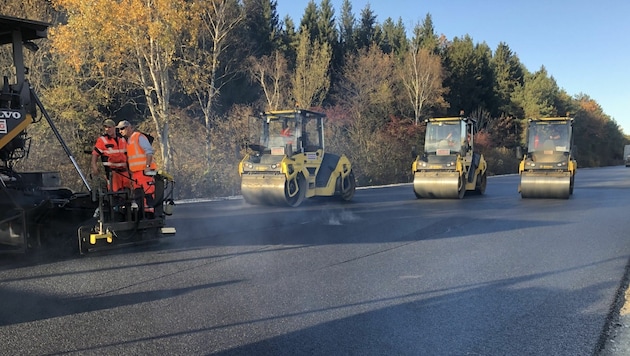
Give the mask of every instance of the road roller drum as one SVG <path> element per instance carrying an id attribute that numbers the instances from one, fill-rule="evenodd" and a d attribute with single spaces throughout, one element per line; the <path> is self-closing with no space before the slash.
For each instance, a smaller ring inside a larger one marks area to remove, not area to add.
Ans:
<path id="1" fill-rule="evenodd" d="M 300 189 L 298 182 L 287 182 L 285 175 L 247 175 L 242 178 L 241 187 L 241 193 L 245 201 L 254 205 L 264 205 L 295 206 L 299 205 L 304 200 L 304 191 Z"/>
<path id="2" fill-rule="evenodd" d="M 570 197 L 571 178 L 570 173 L 554 174 L 543 174 L 539 172 L 535 173 L 523 173 L 521 177 L 521 194 L 522 198 L 543 198 L 566 199 Z"/>
<path id="3" fill-rule="evenodd" d="M 431 198 L 458 199 L 462 197 L 465 191 L 463 180 L 458 172 L 428 172 L 424 173 L 420 172 L 415 172 L 413 184 L 415 194 L 419 198 Z"/>

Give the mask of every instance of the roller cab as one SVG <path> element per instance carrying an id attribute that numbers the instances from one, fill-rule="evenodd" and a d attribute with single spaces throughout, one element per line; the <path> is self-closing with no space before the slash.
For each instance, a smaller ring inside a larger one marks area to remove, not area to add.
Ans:
<path id="1" fill-rule="evenodd" d="M 486 162 L 482 154 L 474 151 L 475 122 L 472 118 L 454 117 L 448 118 L 434 118 L 426 120 L 426 133 L 423 153 L 419 155 L 413 153 L 415 159 L 412 165 L 412 171 L 414 176 L 413 185 L 414 192 L 417 198 L 439 198 L 462 199 L 467 192 L 481 194 L 485 193 L 487 177 L 486 173 L 487 167 Z"/>
<path id="2" fill-rule="evenodd" d="M 545 118 L 528 120 L 527 135 L 527 146 L 526 151 L 519 166 L 520 182 L 518 190 L 522 198 L 544 198 L 567 199 L 573 194 L 575 176 L 577 168 L 577 163 L 573 154 L 573 118 L 561 118 Z"/>
<path id="3" fill-rule="evenodd" d="M 254 120 L 254 125 L 257 129 L 253 134 L 254 143 L 247 144 L 247 153 L 241 161 L 238 168 L 241 179 L 241 194 L 246 202 L 256 205 L 298 206 L 307 198 L 318 196 L 338 197 L 345 201 L 352 200 L 356 186 L 351 164 L 346 156 L 325 152 L 323 125 L 325 114 L 307 110 L 285 110 L 260 113 Z"/>

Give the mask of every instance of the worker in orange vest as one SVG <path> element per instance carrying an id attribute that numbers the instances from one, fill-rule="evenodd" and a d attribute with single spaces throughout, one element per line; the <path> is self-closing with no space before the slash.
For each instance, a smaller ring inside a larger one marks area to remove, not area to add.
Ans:
<path id="1" fill-rule="evenodd" d="M 99 156 L 104 168 L 107 181 L 107 189 L 115 192 L 125 188 L 131 188 L 131 184 L 127 167 L 126 140 L 121 136 L 116 134 L 115 121 L 108 119 L 103 122 L 104 132 L 97 140 L 92 151 L 91 166 L 92 175 L 97 176 L 99 171 L 98 164 Z"/>
<path id="2" fill-rule="evenodd" d="M 138 131 L 136 131 L 129 121 L 124 120 L 119 122 L 116 127 L 127 140 L 127 160 L 133 186 L 136 193 L 140 188 L 144 193 L 144 209 L 145 213 L 153 213 L 154 209 L 155 187 L 154 176 L 157 166 L 153 159 L 154 151 L 150 142 L 146 135 Z"/>

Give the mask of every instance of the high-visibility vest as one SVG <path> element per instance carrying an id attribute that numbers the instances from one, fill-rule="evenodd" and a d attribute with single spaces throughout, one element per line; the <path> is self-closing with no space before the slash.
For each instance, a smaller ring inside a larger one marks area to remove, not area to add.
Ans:
<path id="1" fill-rule="evenodd" d="M 125 140 L 121 138 L 119 139 L 114 138 L 107 135 L 103 135 L 99 137 L 94 149 L 107 159 L 102 161 L 103 165 L 113 170 L 119 171 L 126 170 L 127 167 L 126 144 Z"/>
<path id="2" fill-rule="evenodd" d="M 136 131 L 131 134 L 128 140 L 127 145 L 127 152 L 129 168 L 131 172 L 143 171 L 146 167 L 146 163 L 147 161 L 145 152 L 139 144 L 139 140 L 141 133 Z M 157 165 L 153 161 L 150 166 L 150 169 L 154 170 L 157 169 Z"/>

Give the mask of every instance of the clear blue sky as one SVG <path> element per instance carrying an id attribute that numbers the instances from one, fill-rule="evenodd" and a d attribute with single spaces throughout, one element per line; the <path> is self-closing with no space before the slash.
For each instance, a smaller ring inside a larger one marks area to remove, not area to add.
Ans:
<path id="1" fill-rule="evenodd" d="M 572 96 L 584 93 L 599 103 L 605 113 L 615 120 L 626 134 L 630 134 L 630 111 L 625 108 L 630 105 L 630 0 L 522 0 L 518 1 L 490 0 L 351 0 L 352 9 L 356 19 L 360 18 L 361 11 L 369 4 L 379 24 L 390 16 L 396 23 L 400 17 L 409 33 L 417 23 L 422 23 L 427 13 L 431 14 L 435 31 L 438 35 L 444 34 L 448 40 L 469 34 L 475 43 L 486 42 L 494 52 L 499 42 L 505 42 L 531 73 L 544 66 L 560 87 Z M 298 26 L 309 0 L 277 0 L 277 10 L 281 20 L 288 14 Z M 340 17 L 342 0 L 331 0 L 336 18 Z M 322 0 L 314 0 L 318 6 Z"/>

